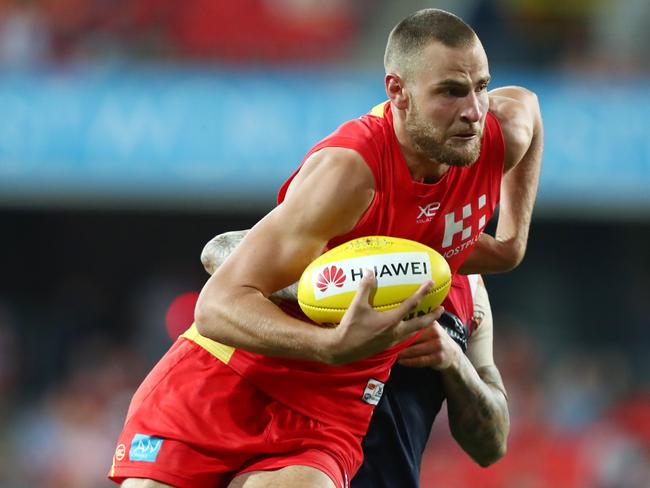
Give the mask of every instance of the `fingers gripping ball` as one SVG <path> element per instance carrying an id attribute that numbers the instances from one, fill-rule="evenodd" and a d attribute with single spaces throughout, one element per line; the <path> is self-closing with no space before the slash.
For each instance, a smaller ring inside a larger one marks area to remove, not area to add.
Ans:
<path id="1" fill-rule="evenodd" d="M 440 254 L 427 246 L 411 240 L 384 236 L 370 236 L 352 240 L 328 251 L 313 261 L 304 271 L 298 284 L 298 301 L 303 312 L 313 321 L 320 324 L 338 324 L 351 304 L 365 270 L 369 268 L 374 270 L 377 282 L 377 288 L 371 296 L 370 303 L 375 310 L 384 311 L 396 308 L 419 288 L 421 284 L 430 279 L 434 281 L 434 286 L 412 314 L 424 314 L 434 310 L 446 298 L 451 282 L 451 274 L 448 264 Z"/>

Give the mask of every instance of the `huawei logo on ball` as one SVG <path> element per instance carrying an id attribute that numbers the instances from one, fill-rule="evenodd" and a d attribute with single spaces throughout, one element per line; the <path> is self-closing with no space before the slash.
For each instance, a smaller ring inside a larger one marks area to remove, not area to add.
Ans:
<path id="1" fill-rule="evenodd" d="M 345 282 L 346 278 L 344 273 L 342 269 L 337 267 L 333 265 L 324 269 L 318 277 L 316 285 L 321 292 L 325 292 L 331 285 L 335 285 L 337 287 L 342 287 Z"/>

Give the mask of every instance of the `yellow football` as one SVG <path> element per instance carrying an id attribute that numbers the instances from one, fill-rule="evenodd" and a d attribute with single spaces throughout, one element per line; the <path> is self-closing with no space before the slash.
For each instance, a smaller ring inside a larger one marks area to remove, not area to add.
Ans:
<path id="1" fill-rule="evenodd" d="M 434 287 L 409 316 L 421 315 L 431 311 L 441 304 L 447 295 L 451 282 L 451 273 L 447 262 L 438 252 L 423 244 L 406 239 L 384 236 L 369 236 L 352 240 L 328 251 L 317 258 L 303 272 L 298 285 L 298 301 L 303 312 L 313 321 L 320 324 L 338 324 L 351 303 L 356 292 L 365 269 L 374 269 L 378 288 L 371 296 L 370 303 L 375 310 L 385 311 L 397 308 L 407 298 L 414 293 L 423 282 L 430 279 L 434 282 Z"/>

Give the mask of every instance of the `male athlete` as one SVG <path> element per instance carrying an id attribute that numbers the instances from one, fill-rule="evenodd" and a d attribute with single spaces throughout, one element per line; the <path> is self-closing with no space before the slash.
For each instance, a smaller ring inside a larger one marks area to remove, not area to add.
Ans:
<path id="1" fill-rule="evenodd" d="M 362 462 L 361 443 L 377 399 L 365 403 L 364 389 L 375 390 L 387 380 L 392 363 L 420 329 L 435 329 L 442 310 L 406 321 L 400 320 L 434 285 L 426 282 L 394 312 L 375 312 L 367 302 L 375 282 L 372 272 L 367 272 L 351 305 L 338 327 L 329 330 L 307 323 L 295 310 L 278 308 L 269 298 L 272 293 L 296 281 L 306 266 L 325 249 L 359 236 L 386 235 L 408 238 L 430 245 L 446 257 L 454 274 L 472 250 L 498 202 L 503 172 L 529 159 L 542 129 L 536 97 L 524 89 L 508 88 L 488 97 L 489 72 L 486 55 L 474 31 L 457 17 L 431 8 L 407 17 L 390 34 L 385 60 L 388 101 L 359 119 L 349 122 L 314 147 L 279 193 L 279 205 L 252 228 L 231 256 L 206 283 L 196 307 L 195 325 L 178 340 L 135 393 L 114 458 L 111 477 L 127 486 L 258 487 L 280 486 L 345 487 Z M 440 368 L 447 392 L 479 409 L 500 402 L 503 392 L 475 384 L 465 361 L 446 361 Z M 519 189 L 529 195 L 530 186 Z M 536 174 L 530 167 L 523 174 Z"/>
<path id="2" fill-rule="evenodd" d="M 503 401 L 506 397 L 505 388 L 493 359 L 492 348 L 493 331 L 491 307 L 483 281 L 478 275 L 464 276 L 456 273 L 453 277 L 449 295 L 443 304 L 445 311 L 438 320 L 438 325 L 424 331 L 417 340 L 400 354 L 400 362 L 392 368 L 391 375 L 384 387 L 382 397 L 374 411 L 368 430 L 363 440 L 363 464 L 351 482 L 352 488 L 415 488 L 419 487 L 421 461 L 432 426 L 446 396 L 443 380 L 437 369 L 455 356 L 461 361 L 459 348 L 466 354 L 474 369 L 467 368 L 467 373 L 478 375 L 482 381 L 491 381 L 490 387 L 503 391 Z M 468 415 L 453 415 L 461 409 L 455 406 L 450 409 L 449 426 L 460 444 L 476 461 L 485 466 L 499 458 L 504 452 L 509 426 L 508 408 L 485 408 L 478 417 L 472 410 Z M 239 243 L 247 231 L 233 231 L 216 236 L 205 247 L 200 257 L 207 272 L 212 275 Z M 275 300 L 297 301 L 297 283 L 273 294 Z M 471 430 L 471 439 L 461 435 L 467 429 Z"/>

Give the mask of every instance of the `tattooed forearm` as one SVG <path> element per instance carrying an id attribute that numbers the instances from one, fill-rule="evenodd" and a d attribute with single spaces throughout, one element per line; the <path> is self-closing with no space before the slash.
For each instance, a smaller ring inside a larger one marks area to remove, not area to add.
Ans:
<path id="1" fill-rule="evenodd" d="M 478 464 L 485 467 L 495 462 L 505 454 L 509 429 L 509 417 L 505 389 L 497 368 L 492 366 L 475 369 L 465 356 L 461 356 L 458 368 L 451 368 L 442 374 L 447 396 L 449 420 L 451 432 L 458 443 Z"/>
<path id="2" fill-rule="evenodd" d="M 297 301 L 297 294 L 298 284 L 297 282 L 287 287 L 276 292 L 274 292 L 272 296 L 282 300 Z"/>
<path id="3" fill-rule="evenodd" d="M 205 269 L 209 274 L 213 274 L 216 270 L 226 259 L 245 236 L 249 230 L 244 230 L 240 231 L 234 231 L 228 232 L 218 235 L 206 244 L 201 254 L 201 261 Z M 297 301 L 297 282 L 287 287 L 274 293 L 272 297 L 283 300 Z"/>
<path id="4" fill-rule="evenodd" d="M 203 249 L 201 255 L 201 261 L 205 269 L 211 276 L 232 252 L 245 236 L 248 231 L 244 230 L 242 231 L 234 231 L 228 232 L 218 235 L 208 242 Z"/>

